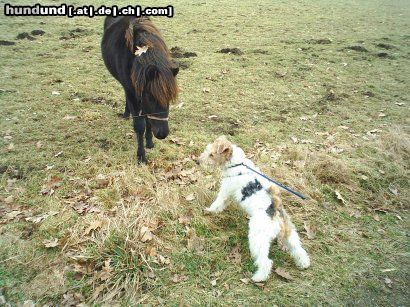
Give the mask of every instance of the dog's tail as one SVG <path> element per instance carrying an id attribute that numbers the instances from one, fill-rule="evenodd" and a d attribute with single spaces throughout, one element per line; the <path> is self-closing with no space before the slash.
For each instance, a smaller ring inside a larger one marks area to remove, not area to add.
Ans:
<path id="1" fill-rule="evenodd" d="M 280 196 L 280 190 L 277 186 L 273 185 L 271 186 L 270 186 L 268 190 L 271 195 L 272 201 L 274 207 L 274 211 L 275 211 L 274 217 L 276 216 L 280 218 L 281 222 L 281 226 L 280 237 L 283 238 L 287 238 L 290 234 L 290 233 L 294 228 L 294 226 L 291 220 L 283 206 L 281 197 Z"/>
<path id="2" fill-rule="evenodd" d="M 280 195 L 280 190 L 277 186 L 273 185 L 272 185 L 268 188 L 268 192 L 270 193 L 272 201 L 274 208 L 275 214 L 280 214 L 282 215 L 281 211 L 283 210 L 282 201 Z"/>

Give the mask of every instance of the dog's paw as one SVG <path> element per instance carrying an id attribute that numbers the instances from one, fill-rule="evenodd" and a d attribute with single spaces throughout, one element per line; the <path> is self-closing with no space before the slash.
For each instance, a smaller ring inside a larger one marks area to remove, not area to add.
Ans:
<path id="1" fill-rule="evenodd" d="M 206 208 L 205 207 L 205 212 L 212 213 L 218 213 L 222 211 L 220 210 L 218 210 L 214 208 L 210 207 Z"/>
<path id="2" fill-rule="evenodd" d="M 310 260 L 309 256 L 306 251 L 302 249 L 303 250 L 299 252 L 297 257 L 295 260 L 296 264 L 299 269 L 307 269 L 310 265 Z"/>
<path id="3" fill-rule="evenodd" d="M 266 272 L 260 271 L 258 270 L 251 278 L 253 282 L 257 283 L 264 282 L 269 278 L 270 272 Z"/>
<path id="4" fill-rule="evenodd" d="M 269 260 L 265 262 L 265 263 L 258 267 L 257 271 L 255 273 L 252 277 L 252 281 L 257 282 L 263 282 L 267 280 L 268 279 L 271 272 L 273 262 L 271 261 L 273 260 Z"/>

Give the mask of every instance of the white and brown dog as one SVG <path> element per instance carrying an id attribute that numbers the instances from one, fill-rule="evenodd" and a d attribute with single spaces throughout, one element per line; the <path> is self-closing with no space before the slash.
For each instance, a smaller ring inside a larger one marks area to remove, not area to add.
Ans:
<path id="1" fill-rule="evenodd" d="M 206 211 L 216 213 L 223 211 L 227 204 L 226 200 L 230 197 L 234 198 L 250 217 L 249 224 L 249 232 L 248 236 L 250 251 L 258 270 L 253 274 L 252 281 L 259 282 L 267 280 L 271 271 L 273 261 L 268 258 L 271 242 L 277 237 L 279 242 L 290 254 L 299 268 L 304 269 L 310 267 L 310 260 L 308 254 L 303 248 L 295 228 L 282 205 L 279 195 L 279 189 L 266 179 L 246 168 L 242 163 L 260 172 L 253 162 L 246 158 L 243 150 L 230 142 L 223 135 L 207 146 L 197 161 L 200 165 L 223 168 L 221 187 L 216 199 Z"/>

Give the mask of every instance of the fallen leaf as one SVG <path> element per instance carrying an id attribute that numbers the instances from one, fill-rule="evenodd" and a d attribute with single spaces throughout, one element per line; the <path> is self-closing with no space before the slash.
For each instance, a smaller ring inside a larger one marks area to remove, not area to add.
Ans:
<path id="1" fill-rule="evenodd" d="M 374 220 L 379 222 L 380 221 L 380 217 L 377 215 L 373 215 Z"/>
<path id="2" fill-rule="evenodd" d="M 73 120 L 77 119 L 77 116 L 69 115 L 67 115 L 62 119 L 67 120 Z"/>
<path id="3" fill-rule="evenodd" d="M 56 211 L 50 211 L 49 213 L 25 218 L 26 221 L 33 222 L 35 224 L 42 222 L 44 220 L 50 216 L 53 216 L 59 213 Z"/>
<path id="4" fill-rule="evenodd" d="M 5 219 L 9 221 L 12 220 L 17 217 L 17 216 L 22 214 L 22 212 L 17 210 L 14 210 L 5 214 Z"/>
<path id="5" fill-rule="evenodd" d="M 157 256 L 157 250 L 155 246 L 147 246 L 145 249 L 145 254 L 148 256 L 154 257 Z"/>
<path id="6" fill-rule="evenodd" d="M 188 201 L 192 201 L 195 200 L 195 195 L 192 193 L 188 195 L 184 198 Z"/>
<path id="7" fill-rule="evenodd" d="M 145 242 L 150 241 L 153 239 L 153 235 L 151 231 L 150 231 L 148 227 L 144 226 L 143 226 L 140 231 L 140 240 L 145 243 Z"/>
<path id="8" fill-rule="evenodd" d="M 109 279 L 113 270 L 110 266 L 111 259 L 107 259 L 109 260 L 105 260 L 104 265 L 104 266 L 101 271 L 100 273 L 99 271 L 98 278 L 103 281 L 104 281 Z"/>
<path id="9" fill-rule="evenodd" d="M 93 220 L 95 221 L 92 221 L 89 227 L 84 231 L 83 235 L 88 235 L 93 231 L 98 230 L 96 229 L 101 228 L 102 224 L 102 221 L 97 220 Z"/>
<path id="10" fill-rule="evenodd" d="M 239 280 L 241 281 L 241 282 L 245 284 L 249 284 L 250 280 L 249 278 L 243 278 Z"/>
<path id="11" fill-rule="evenodd" d="M 275 269 L 275 273 L 281 277 L 288 281 L 293 280 L 293 278 L 289 273 L 285 271 L 286 270 L 280 267 L 278 267 Z"/>
<path id="12" fill-rule="evenodd" d="M 67 293 L 63 295 L 63 299 L 61 302 L 61 306 L 84 306 L 84 304 L 82 304 L 85 300 L 84 296 L 80 293 Z"/>
<path id="13" fill-rule="evenodd" d="M 159 254 L 158 255 L 158 259 L 160 264 L 167 265 L 171 264 L 170 263 L 170 259 Z"/>
<path id="14" fill-rule="evenodd" d="M 195 230 L 196 229 L 190 228 L 187 231 L 187 247 L 189 250 L 193 250 L 197 252 L 200 252 L 204 250 L 204 238 L 200 237 L 197 236 Z"/>
<path id="15" fill-rule="evenodd" d="M 241 259 L 240 246 L 238 243 L 231 251 L 229 255 L 228 254 L 228 259 L 233 263 L 239 265 L 241 265 Z"/>
<path id="16" fill-rule="evenodd" d="M 4 199 L 4 203 L 8 204 L 12 204 L 14 202 L 14 198 L 13 195 L 10 195 Z"/>
<path id="17" fill-rule="evenodd" d="M 19 306 L 23 307 L 35 307 L 35 305 L 33 301 L 31 300 L 27 300 L 23 302 L 24 303 Z"/>
<path id="18" fill-rule="evenodd" d="M 293 143 L 297 144 L 299 141 L 297 137 L 292 136 L 291 139 L 293 142 Z"/>
<path id="19" fill-rule="evenodd" d="M 46 248 L 52 248 L 58 246 L 58 240 L 57 238 L 53 238 L 53 239 L 44 240 L 43 243 Z"/>
<path id="20" fill-rule="evenodd" d="M 136 50 L 134 54 L 137 56 L 141 56 L 142 54 L 146 53 L 149 48 L 148 46 L 142 46 L 144 47 L 136 46 L 137 49 Z"/>
<path id="21" fill-rule="evenodd" d="M 184 275 L 181 275 L 175 274 L 172 279 L 172 282 L 176 283 L 183 282 L 189 279 L 188 278 L 188 277 Z"/>
<path id="22" fill-rule="evenodd" d="M 48 182 L 44 185 L 43 186 L 41 191 L 39 192 L 43 195 L 49 195 L 53 194 L 55 188 L 59 187 L 61 185 L 62 179 L 57 176 L 52 176 Z"/>
<path id="23" fill-rule="evenodd" d="M 44 144 L 40 141 L 39 140 L 36 144 L 36 146 L 39 150 L 43 145 Z"/>
<path id="24" fill-rule="evenodd" d="M 12 143 L 11 143 L 7 146 L 7 150 L 9 151 L 13 151 L 15 148 L 14 144 Z"/>
<path id="25" fill-rule="evenodd" d="M 397 270 L 395 269 L 383 269 L 380 271 L 384 273 L 385 272 L 391 272 Z"/>
<path id="26" fill-rule="evenodd" d="M 315 231 L 306 223 L 308 222 L 304 222 L 304 228 L 306 232 L 308 240 L 309 238 L 310 240 L 315 238 Z"/>
<path id="27" fill-rule="evenodd" d="M 342 196 L 339 191 L 335 190 L 335 194 L 338 200 L 339 200 L 345 205 L 346 205 L 346 201 Z"/>
<path id="28" fill-rule="evenodd" d="M 392 280 L 390 278 L 386 277 L 384 279 L 385 284 L 390 288 L 392 288 Z"/>
<path id="29" fill-rule="evenodd" d="M 388 188 L 391 193 L 396 196 L 398 195 L 398 191 L 397 188 L 393 187 L 390 187 Z"/>
<path id="30" fill-rule="evenodd" d="M 192 216 L 183 216 L 178 218 L 178 222 L 183 225 L 190 225 L 192 220 Z"/>
<path id="31" fill-rule="evenodd" d="M 108 177 L 102 174 L 98 174 L 96 178 L 96 181 L 99 187 L 102 188 L 107 187 L 109 185 L 109 181 L 110 182 Z"/>
<path id="32" fill-rule="evenodd" d="M 98 297 L 104 288 L 106 286 L 103 284 L 101 285 L 100 285 L 97 287 L 95 289 L 92 296 L 92 300 L 95 301 Z"/>
<path id="33" fill-rule="evenodd" d="M 181 109 L 183 107 L 184 103 L 185 102 L 183 102 L 179 103 L 176 107 L 177 109 Z"/>

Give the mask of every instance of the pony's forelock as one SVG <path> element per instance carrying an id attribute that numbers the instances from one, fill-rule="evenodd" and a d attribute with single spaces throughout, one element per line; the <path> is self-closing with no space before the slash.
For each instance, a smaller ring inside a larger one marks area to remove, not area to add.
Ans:
<path id="1" fill-rule="evenodd" d="M 137 96 L 141 96 L 144 91 L 149 91 L 156 101 L 163 106 L 167 106 L 177 99 L 178 91 L 177 82 L 172 70 L 173 63 L 169 51 L 158 30 L 150 20 L 146 19 L 136 19 L 131 22 L 125 34 L 125 43 L 133 54 L 136 45 L 149 47 L 146 53 L 135 57 L 131 75 L 131 79 L 136 91 Z"/>

